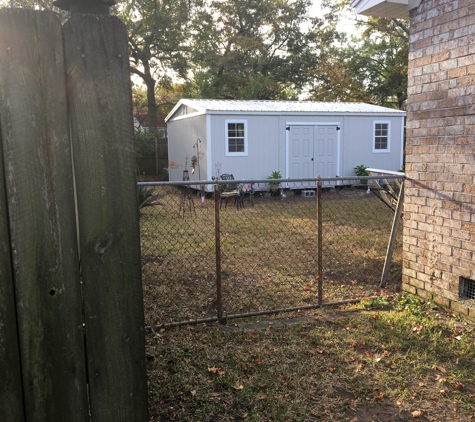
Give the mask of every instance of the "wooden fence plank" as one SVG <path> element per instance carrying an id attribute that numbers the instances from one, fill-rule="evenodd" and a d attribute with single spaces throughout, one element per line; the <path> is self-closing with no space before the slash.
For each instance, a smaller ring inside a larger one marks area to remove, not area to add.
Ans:
<path id="1" fill-rule="evenodd" d="M 4 415 L 8 420 L 17 421 L 24 421 L 20 358 L 14 294 L 14 289 L 10 248 L 10 242 L 7 213 L 7 207 L 3 166 L 3 160 L 1 152 L 1 129 L 0 131 L 0 373 L 2 377 L 0 384 L 0 415 Z"/>
<path id="2" fill-rule="evenodd" d="M 116 17 L 74 14 L 63 28 L 70 103 L 72 139 L 77 192 L 81 264 L 84 296 L 87 350 L 92 421 L 147 421 L 147 390 L 145 366 L 144 325 L 139 230 L 136 191 L 132 106 L 126 28 Z"/>
<path id="3" fill-rule="evenodd" d="M 88 421 L 88 407 L 80 290 L 78 254 L 71 159 L 64 77 L 63 49 L 60 24 L 53 13 L 28 10 L 2 9 L 0 13 L 0 119 L 15 287 L 26 421 Z"/>

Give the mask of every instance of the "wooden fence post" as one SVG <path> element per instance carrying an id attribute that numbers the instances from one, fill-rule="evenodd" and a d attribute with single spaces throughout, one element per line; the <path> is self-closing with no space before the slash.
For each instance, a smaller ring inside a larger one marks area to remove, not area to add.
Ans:
<path id="1" fill-rule="evenodd" d="M 19 421 L 24 421 L 21 371 L 18 332 L 16 317 L 16 311 L 10 247 L 10 242 L 5 184 L 2 153 L 0 148 L 0 372 L 3 378 L 0 384 L 0 415 L 6 415 L 10 420 Z M 1 144 L 1 129 L 0 131 L 0 146 Z"/>
<path id="2" fill-rule="evenodd" d="M 79 268 L 70 145 L 64 77 L 63 49 L 60 23 L 53 13 L 28 10 L 2 9 L 0 13 L 0 125 L 3 156 L 3 168 L 8 211 L 11 255 L 2 254 L 2 271 L 8 273 L 6 260 L 10 258 L 14 282 L 16 314 L 18 329 L 18 342 L 9 339 L 7 359 L 3 364 L 12 364 L 12 371 L 16 372 L 17 363 L 11 356 L 20 349 L 20 354 L 24 400 L 24 419 L 28 421 L 89 421 L 79 276 Z M 3 249 L 6 231 L 4 193 L 0 189 L 1 212 L 0 235 Z M 0 409 L 7 420 L 17 421 L 18 406 L 5 409 L 3 389 Z M 11 299 L 13 292 L 2 275 L 1 287 Z M 14 336 L 11 326 L 8 332 L 0 331 L 0 342 L 7 341 L 2 335 Z M 11 308 L 10 299 L 6 305 Z M 11 309 L 7 318 L 11 319 Z"/>
<path id="3" fill-rule="evenodd" d="M 147 389 L 145 363 L 145 343 L 139 229 L 133 136 L 133 120 L 127 36 L 126 28 L 120 20 L 112 16 L 74 14 L 63 27 L 75 174 L 77 194 L 81 264 L 83 287 L 91 410 L 93 421 L 147 421 Z"/>

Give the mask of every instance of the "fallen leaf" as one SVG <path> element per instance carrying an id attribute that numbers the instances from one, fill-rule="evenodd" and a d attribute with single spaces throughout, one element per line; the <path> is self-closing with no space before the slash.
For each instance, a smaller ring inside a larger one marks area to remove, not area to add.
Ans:
<path id="1" fill-rule="evenodd" d="M 208 367 L 208 371 L 212 373 L 217 374 L 219 376 L 221 376 L 225 374 L 224 370 L 223 372 L 219 367 Z"/>
<path id="2" fill-rule="evenodd" d="M 433 365 L 432 369 L 434 369 L 444 373 L 446 373 L 446 372 L 445 368 L 442 367 L 437 365 Z"/>
<path id="3" fill-rule="evenodd" d="M 411 415 L 414 418 L 420 418 L 422 415 L 422 411 L 420 410 L 416 410 L 412 412 Z"/>
<path id="4" fill-rule="evenodd" d="M 236 390 L 241 390 L 245 387 L 244 386 L 240 384 L 236 384 L 233 388 Z"/>
<path id="5" fill-rule="evenodd" d="M 192 390 L 191 393 L 192 397 L 195 397 L 196 395 L 196 390 Z"/>

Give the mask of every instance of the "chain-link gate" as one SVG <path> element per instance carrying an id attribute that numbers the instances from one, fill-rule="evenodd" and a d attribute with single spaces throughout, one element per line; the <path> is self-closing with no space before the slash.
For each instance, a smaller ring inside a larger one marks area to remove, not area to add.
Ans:
<path id="1" fill-rule="evenodd" d="M 404 174 L 383 177 L 282 180 L 276 182 L 245 180 L 228 181 L 139 183 L 139 201 L 144 204 L 155 203 L 140 209 L 141 238 L 146 325 L 153 326 L 208 321 L 307 308 L 372 296 L 378 294 L 397 202 Z M 391 265 L 388 269 L 388 286 L 394 289 L 401 282 L 401 235 L 399 230 Z"/>

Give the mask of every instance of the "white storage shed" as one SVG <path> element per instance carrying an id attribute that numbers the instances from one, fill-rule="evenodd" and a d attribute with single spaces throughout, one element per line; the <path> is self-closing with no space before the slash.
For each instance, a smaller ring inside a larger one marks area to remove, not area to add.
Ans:
<path id="1" fill-rule="evenodd" d="M 170 181 L 181 181 L 186 165 L 190 173 L 190 180 L 209 180 L 218 174 L 231 173 L 237 179 L 265 179 L 274 171 L 279 171 L 283 178 L 345 177 L 354 175 L 353 167 L 363 164 L 368 167 L 396 171 L 400 170 L 403 162 L 404 128 L 405 112 L 389 108 L 361 103 L 345 103 L 293 101 L 224 100 L 182 99 L 167 116 L 169 171 Z M 191 174 L 191 157 L 200 158 L 195 164 L 195 173 Z"/>

